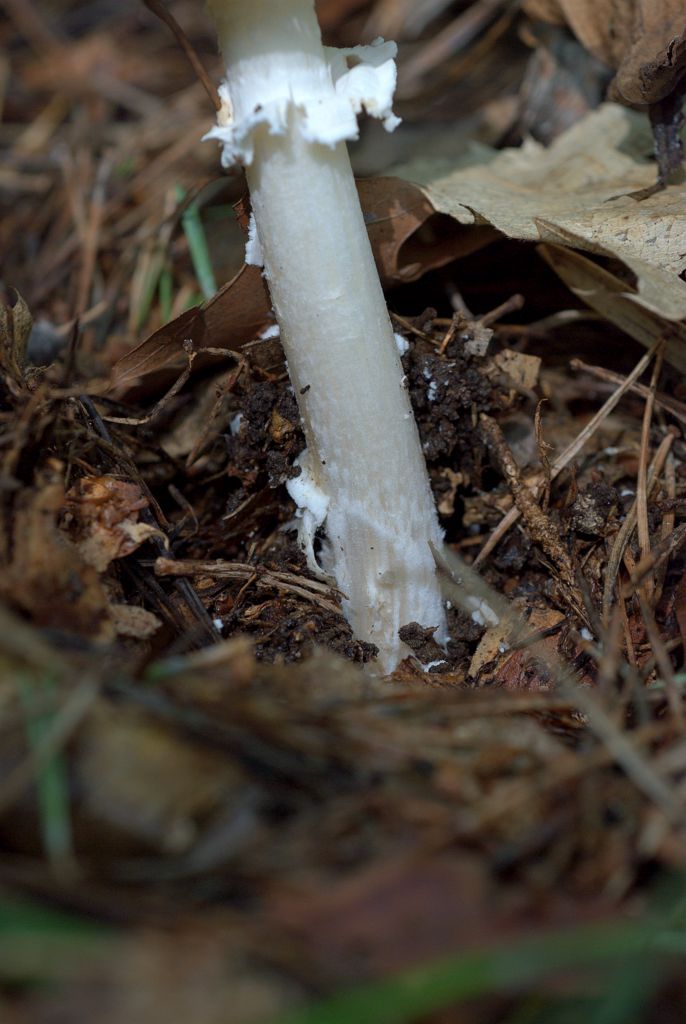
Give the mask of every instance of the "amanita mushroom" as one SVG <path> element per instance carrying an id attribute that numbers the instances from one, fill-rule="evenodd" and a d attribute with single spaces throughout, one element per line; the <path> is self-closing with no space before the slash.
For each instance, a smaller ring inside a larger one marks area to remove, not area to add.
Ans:
<path id="1" fill-rule="evenodd" d="M 382 669 L 391 671 L 408 651 L 398 638 L 398 628 L 412 621 L 437 629 L 436 638 L 445 640 L 445 614 L 430 544 L 440 546 L 441 534 L 397 346 L 372 254 L 345 144 L 358 135 L 357 114 L 363 110 L 381 119 L 389 131 L 398 123 L 390 108 L 395 82 L 395 45 L 379 40 L 370 46 L 338 51 L 323 47 L 312 0 L 209 0 L 226 66 L 218 124 L 209 134 L 223 143 L 223 164 L 241 163 L 245 166 L 253 214 L 247 259 L 263 264 L 308 445 L 298 460 L 301 473 L 288 487 L 299 508 L 301 541 L 313 560 L 313 538 L 320 527 L 326 535 L 319 558 L 322 569 L 333 576 L 344 597 L 344 609 L 357 638 L 377 644 Z"/>

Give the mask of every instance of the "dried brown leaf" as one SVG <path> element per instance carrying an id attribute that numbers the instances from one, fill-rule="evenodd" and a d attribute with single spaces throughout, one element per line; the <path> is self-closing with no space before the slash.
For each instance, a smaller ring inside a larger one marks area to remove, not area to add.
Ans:
<path id="1" fill-rule="evenodd" d="M 151 376 L 172 369 L 181 370 L 188 360 L 183 343 L 191 341 L 194 349 L 200 353 L 195 366 L 203 365 L 202 350 L 207 347 L 234 350 L 257 335 L 270 318 L 270 303 L 260 269 L 253 266 L 244 266 L 238 274 L 203 305 L 187 311 L 155 332 L 117 362 L 113 368 L 110 387 L 118 393 L 131 389 L 143 380 L 149 383 Z"/>
<path id="2" fill-rule="evenodd" d="M 155 634 L 162 625 L 161 620 L 155 615 L 142 607 L 123 604 L 110 604 L 110 612 L 116 633 L 120 636 L 125 636 L 137 639 L 148 639 Z"/>
<path id="3" fill-rule="evenodd" d="M 42 479 L 36 488 L 24 490 L 15 511 L 13 556 L 11 562 L 0 575 L 0 591 L 8 602 L 27 612 L 36 625 L 76 632 L 97 640 L 110 641 L 114 635 L 106 594 L 95 570 L 85 562 L 77 548 L 58 526 L 58 519 L 64 508 L 65 497 L 61 479 Z"/>
<path id="4" fill-rule="evenodd" d="M 673 91 L 686 69 L 686 23 L 683 0 L 525 0 L 524 9 L 530 16 L 558 24 L 566 22 L 584 46 L 617 72 L 611 87 L 611 96 L 625 102 L 638 105 L 653 104 L 663 99 Z"/>
<path id="5" fill-rule="evenodd" d="M 421 158 L 399 169 L 401 176 L 419 183 L 436 209 L 454 217 L 461 223 L 478 225 L 486 221 L 505 235 L 522 240 L 565 241 L 567 245 L 618 258 L 637 274 L 637 300 L 669 320 L 686 319 L 686 283 L 679 277 L 686 269 L 686 218 L 683 214 L 686 186 L 677 184 L 638 203 L 626 193 L 649 188 L 654 182 L 654 167 L 644 156 L 653 148 L 648 123 L 643 116 L 613 103 L 604 105 L 555 140 L 548 149 L 529 139 L 522 148 L 498 152 L 474 148 L 457 167 L 446 166 L 445 162 Z"/>
<path id="6" fill-rule="evenodd" d="M 146 523 L 139 522 L 139 513 L 149 505 L 138 485 L 105 475 L 97 477 L 82 477 L 66 496 L 66 505 L 72 517 L 73 532 L 79 552 L 84 561 L 99 572 L 104 572 L 114 559 L 126 557 L 152 536 L 162 536 L 158 530 Z"/>
<path id="7" fill-rule="evenodd" d="M 647 348 L 663 337 L 667 340 L 666 359 L 683 372 L 686 372 L 686 325 L 672 322 L 646 306 L 640 295 L 626 283 L 579 253 L 556 245 L 541 245 L 538 251 L 576 296 L 626 333 Z"/>
<path id="8" fill-rule="evenodd" d="M 23 384 L 23 378 L 27 345 L 33 324 L 33 319 L 25 300 L 17 291 L 14 305 L 0 305 L 0 365 L 5 373 L 18 385 Z"/>
<path id="9" fill-rule="evenodd" d="M 451 229 L 444 223 L 441 230 L 426 237 L 422 229 L 427 229 L 432 218 L 437 219 L 435 208 L 417 185 L 394 178 L 378 177 L 358 181 L 357 185 L 365 220 L 377 267 L 384 286 L 388 287 L 404 282 L 414 281 L 429 271 L 445 265 L 455 259 L 469 255 L 488 244 L 496 235 L 492 229 L 485 227 L 467 232 L 456 224 Z"/>

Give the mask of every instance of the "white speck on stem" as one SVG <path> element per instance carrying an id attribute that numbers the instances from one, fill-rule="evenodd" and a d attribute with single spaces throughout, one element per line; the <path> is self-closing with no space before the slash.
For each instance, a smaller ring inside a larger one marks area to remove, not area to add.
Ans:
<path id="1" fill-rule="evenodd" d="M 230 420 L 229 425 L 229 431 L 232 436 L 235 436 L 239 433 L 243 419 L 243 413 L 239 412 Z"/>
<path id="2" fill-rule="evenodd" d="M 326 519 L 329 507 L 329 497 L 318 485 L 311 468 L 308 450 L 306 449 L 294 460 L 294 465 L 300 467 L 301 473 L 287 482 L 286 487 L 297 508 L 295 525 L 298 531 L 298 540 L 307 558 L 308 568 L 318 575 L 327 575 L 318 564 L 314 552 L 314 542 L 317 530 L 322 527 Z"/>
<path id="3" fill-rule="evenodd" d="M 465 604 L 472 609 L 471 614 L 471 618 L 477 625 L 494 627 L 498 625 L 500 621 L 499 617 L 486 601 L 475 596 L 469 596 Z"/>
<path id="4" fill-rule="evenodd" d="M 264 263 L 262 252 L 257 230 L 254 214 L 251 212 L 248 228 L 248 237 L 246 242 L 245 255 L 245 264 L 263 267 Z"/>
<path id="5" fill-rule="evenodd" d="M 394 337 L 399 355 L 402 357 L 408 352 L 409 348 L 409 344 L 408 340 L 398 333 L 394 331 Z"/>

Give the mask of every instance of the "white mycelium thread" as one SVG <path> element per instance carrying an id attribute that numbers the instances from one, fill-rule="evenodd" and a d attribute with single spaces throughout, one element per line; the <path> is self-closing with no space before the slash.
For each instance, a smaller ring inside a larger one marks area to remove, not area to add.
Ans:
<path id="1" fill-rule="evenodd" d="M 390 671 L 409 651 L 396 635 L 400 626 L 412 621 L 437 628 L 436 639 L 445 640 L 445 615 L 429 541 L 440 547 L 441 535 L 396 343 L 372 255 L 344 140 L 357 137 L 357 114 L 363 110 L 381 119 L 389 131 L 398 123 L 391 108 L 395 79 L 395 44 L 378 41 L 371 46 L 333 52 L 323 47 L 312 0 L 210 0 L 226 64 L 219 124 L 208 134 L 222 142 L 224 164 L 239 161 L 245 165 L 254 215 L 247 254 L 264 268 L 306 436 L 308 452 L 300 458 L 301 474 L 287 486 L 301 509 L 300 538 L 312 563 L 314 532 L 322 527 L 326 535 L 326 565 L 345 597 L 344 609 L 356 635 L 379 646 L 382 667 Z"/>

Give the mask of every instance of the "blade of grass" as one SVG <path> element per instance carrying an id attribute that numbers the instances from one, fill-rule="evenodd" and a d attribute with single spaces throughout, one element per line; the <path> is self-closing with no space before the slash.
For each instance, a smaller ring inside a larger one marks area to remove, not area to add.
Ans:
<path id="1" fill-rule="evenodd" d="M 200 288 L 205 299 L 213 297 L 217 290 L 217 286 L 205 233 L 202 223 L 197 202 L 191 202 L 181 214 L 181 224 L 188 243 L 191 259 Z M 185 197 L 185 193 L 182 187 L 177 185 L 175 191 L 178 202 L 182 203 Z"/>
<path id="2" fill-rule="evenodd" d="M 667 965 L 665 957 L 660 963 L 653 956 L 646 961 L 641 957 L 632 957 L 629 963 L 623 965 L 606 980 L 604 986 L 605 992 L 585 1016 L 586 1024 L 638 1024 L 645 1020 L 645 1013 L 663 978 Z"/>
<path id="3" fill-rule="evenodd" d="M 36 787 L 44 851 L 53 866 L 64 867 L 73 860 L 73 849 L 68 776 L 65 758 L 57 752 L 38 768 L 36 775 Z M 50 698 L 54 692 L 54 682 L 45 675 L 39 686 L 33 677 L 21 675 L 18 682 L 20 698 L 24 710 L 26 735 L 32 754 L 38 749 L 52 724 L 54 716 L 44 711 L 46 698 Z"/>
<path id="4" fill-rule="evenodd" d="M 470 951 L 408 972 L 401 976 L 370 983 L 341 993 L 282 1018 L 278 1024 L 408 1024 L 420 1016 L 475 997 L 524 987 L 562 970 L 603 969 L 619 965 L 628 958 L 644 954 L 656 930 L 656 921 L 650 920 L 590 926 L 520 940 L 515 947 L 511 943 L 487 950 Z"/>
<path id="5" fill-rule="evenodd" d="M 160 276 L 158 288 L 158 292 L 160 308 L 160 312 L 162 324 L 166 324 L 171 320 L 173 305 L 173 283 L 171 271 L 166 265 Z"/>
<path id="6" fill-rule="evenodd" d="M 38 904 L 0 897 L 0 978 L 4 983 L 27 984 L 59 981 L 67 971 L 78 973 L 83 969 L 84 957 L 99 956 L 106 942 L 111 941 L 113 933 L 107 928 L 86 919 L 53 910 Z"/>

